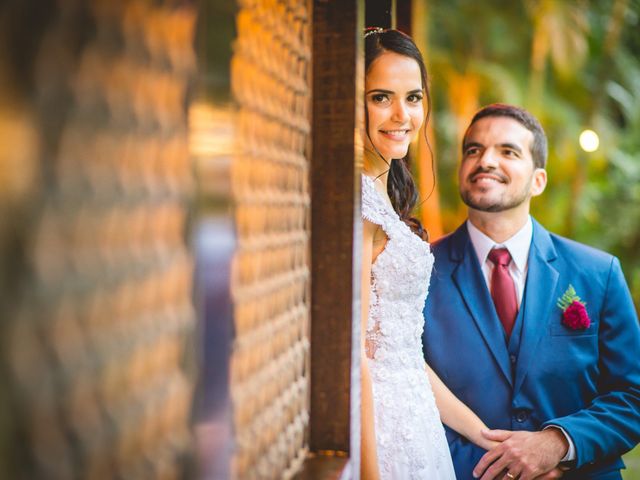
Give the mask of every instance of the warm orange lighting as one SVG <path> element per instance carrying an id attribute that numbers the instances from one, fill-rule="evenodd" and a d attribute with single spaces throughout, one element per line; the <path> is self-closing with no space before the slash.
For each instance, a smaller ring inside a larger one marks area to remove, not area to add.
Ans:
<path id="1" fill-rule="evenodd" d="M 228 154 L 233 151 L 234 129 L 234 118 L 230 108 L 215 107 L 209 104 L 203 103 L 193 103 L 189 109 L 189 148 L 192 155 L 197 156 L 211 156 Z"/>

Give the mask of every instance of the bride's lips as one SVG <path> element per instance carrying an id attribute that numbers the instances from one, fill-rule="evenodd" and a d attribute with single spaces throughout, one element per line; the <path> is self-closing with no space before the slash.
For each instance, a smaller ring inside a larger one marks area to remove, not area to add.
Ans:
<path id="1" fill-rule="evenodd" d="M 409 129 L 394 129 L 392 130 L 378 130 L 382 135 L 387 138 L 394 141 L 404 141 L 408 137 L 411 130 Z"/>

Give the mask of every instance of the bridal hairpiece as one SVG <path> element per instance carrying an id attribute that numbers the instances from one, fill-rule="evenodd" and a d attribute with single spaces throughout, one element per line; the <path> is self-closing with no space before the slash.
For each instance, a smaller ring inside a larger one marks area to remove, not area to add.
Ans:
<path id="1" fill-rule="evenodd" d="M 385 29 L 381 27 L 369 27 L 365 28 L 364 38 L 367 38 L 369 35 L 374 34 L 378 34 L 382 33 L 386 30 Z"/>

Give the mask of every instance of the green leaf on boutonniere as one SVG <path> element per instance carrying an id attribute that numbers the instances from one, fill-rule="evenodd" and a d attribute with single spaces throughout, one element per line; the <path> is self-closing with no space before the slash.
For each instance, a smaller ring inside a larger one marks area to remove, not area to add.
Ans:
<path id="1" fill-rule="evenodd" d="M 564 311 L 569 307 L 572 303 L 577 302 L 581 303 L 582 305 L 586 305 L 580 298 L 577 294 L 573 286 L 570 283 L 567 289 L 562 296 L 563 297 L 558 298 L 557 306 Z"/>

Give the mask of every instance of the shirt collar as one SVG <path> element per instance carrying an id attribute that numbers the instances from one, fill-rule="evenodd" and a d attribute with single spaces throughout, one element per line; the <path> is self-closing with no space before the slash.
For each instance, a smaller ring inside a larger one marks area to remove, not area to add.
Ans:
<path id="1" fill-rule="evenodd" d="M 519 273 L 524 273 L 526 269 L 527 263 L 533 232 L 531 216 L 528 216 L 527 221 L 523 227 L 510 238 L 502 243 L 497 243 L 478 229 L 467 219 L 467 227 L 471 241 L 481 265 L 485 263 L 490 250 L 494 248 L 507 248 L 512 258 L 514 264 Z"/>

